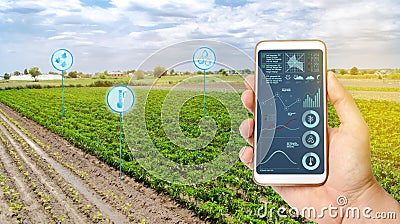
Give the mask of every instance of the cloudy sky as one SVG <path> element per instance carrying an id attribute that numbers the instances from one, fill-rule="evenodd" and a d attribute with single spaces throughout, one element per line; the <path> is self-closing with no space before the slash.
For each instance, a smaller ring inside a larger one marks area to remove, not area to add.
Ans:
<path id="1" fill-rule="evenodd" d="M 67 48 L 74 54 L 75 62 L 72 69 L 90 73 L 98 71 L 135 69 L 146 58 L 159 49 L 178 42 L 195 39 L 217 40 L 232 44 L 252 56 L 254 47 L 258 41 L 266 39 L 321 39 L 327 43 L 329 64 L 330 68 L 348 68 L 355 66 L 362 68 L 400 68 L 400 1 L 390 0 L 362 0 L 358 1 L 338 0 L 275 0 L 263 1 L 241 0 L 203 0 L 199 1 L 189 0 L 181 1 L 171 0 L 146 1 L 140 0 L 38 0 L 32 1 L 20 0 L 16 1 L 0 0 L 0 75 L 17 70 L 21 71 L 32 66 L 39 66 L 44 73 L 53 70 L 50 61 L 51 54 L 58 48 Z"/>

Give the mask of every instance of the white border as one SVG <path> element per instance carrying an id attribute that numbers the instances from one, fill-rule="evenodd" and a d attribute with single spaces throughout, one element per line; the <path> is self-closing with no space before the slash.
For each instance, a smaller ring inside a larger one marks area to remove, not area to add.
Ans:
<path id="1" fill-rule="evenodd" d="M 296 175 L 288 174 L 258 174 L 256 171 L 257 162 L 256 161 L 257 142 L 254 142 L 254 157 L 253 178 L 256 183 L 262 185 L 321 185 L 326 181 L 328 174 L 328 153 L 327 116 L 327 65 L 327 52 L 325 43 L 319 40 L 294 40 L 292 41 L 261 41 L 256 45 L 255 54 L 255 84 L 254 88 L 255 92 L 255 105 L 257 106 L 258 67 L 258 51 L 263 50 L 322 50 L 323 54 L 323 75 L 323 89 L 322 93 L 326 96 L 323 98 L 324 112 L 325 116 L 323 116 L 324 132 L 324 137 L 323 141 L 325 152 L 324 165 L 325 171 L 321 174 L 294 174 Z M 255 126 L 254 131 L 255 141 L 257 141 L 257 119 L 255 118 Z M 257 115 L 259 107 L 255 106 L 255 116 Z"/>

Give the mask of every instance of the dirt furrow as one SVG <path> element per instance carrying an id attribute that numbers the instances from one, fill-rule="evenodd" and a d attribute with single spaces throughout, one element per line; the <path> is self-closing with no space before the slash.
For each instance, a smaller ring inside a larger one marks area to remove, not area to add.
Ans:
<path id="1" fill-rule="evenodd" d="M 102 202 L 111 208 L 123 214 L 129 219 L 131 223 L 137 223 L 143 221 L 146 223 L 204 223 L 205 221 L 200 220 L 193 212 L 182 207 L 171 199 L 166 195 L 158 193 L 129 177 L 125 175 L 123 181 L 119 181 L 119 175 L 118 171 L 101 162 L 97 158 L 86 153 L 80 149 L 70 145 L 66 140 L 32 121 L 20 115 L 6 106 L 0 104 L 1 112 L 21 129 L 25 133 L 31 138 L 26 139 L 28 143 L 40 145 L 43 152 L 43 156 L 51 158 L 67 171 L 76 175 L 84 186 L 91 190 L 96 197 L 101 198 Z"/>
<path id="2" fill-rule="evenodd" d="M 10 207 L 8 203 L 5 201 L 8 201 L 3 192 L 3 189 L 1 189 L 0 194 L 0 223 L 12 223 L 16 222 L 12 220 L 12 215 L 10 211 Z M 0 175 L 4 175 L 5 171 L 1 168 L 3 168 L 1 162 L 0 163 Z M 0 150 L 5 150 L 4 147 L 0 141 Z M 5 186 L 5 183 L 0 183 L 1 187 Z M 4 181 L 2 180 L 0 180 L 0 181 Z"/>
<path id="3" fill-rule="evenodd" d="M 69 202 L 66 195 L 62 191 L 62 189 L 58 187 L 56 183 L 48 177 L 44 171 L 37 167 L 35 163 L 27 156 L 26 156 L 21 148 L 18 144 L 7 131 L 6 132 L 3 127 L 1 129 L 13 147 L 16 152 L 20 157 L 24 164 L 28 166 L 30 170 L 34 173 L 37 178 L 39 182 L 43 184 L 59 204 L 63 206 L 63 209 L 65 209 L 69 218 L 71 219 L 72 223 L 82 223 L 86 222 L 86 220 L 78 211 L 72 204 L 74 202 Z"/>
<path id="4" fill-rule="evenodd" d="M 18 169 L 10 156 L 6 151 L 5 147 L 1 143 L 0 154 L 1 162 L 4 168 L 8 175 L 7 176 L 11 179 L 18 191 L 21 196 L 23 202 L 26 206 L 30 220 L 34 220 L 35 223 L 47 223 L 47 220 L 51 220 L 51 219 L 39 203 L 35 198 L 35 194 L 34 193 L 27 184 L 24 180 L 24 176 Z M 0 129 L 3 134 L 5 129 L 1 124 Z"/>
<path id="5" fill-rule="evenodd" d="M 128 219 L 123 215 L 113 209 L 106 204 L 102 202 L 101 198 L 100 198 L 83 184 L 80 179 L 52 158 L 41 148 L 33 141 L 29 138 L 3 115 L 0 113 L 0 118 L 6 122 L 13 130 L 16 134 L 20 136 L 29 146 L 55 170 L 69 183 L 78 191 L 82 194 L 94 205 L 98 208 L 105 217 L 109 218 L 111 222 L 118 223 L 128 223 Z M 55 188 L 54 184 L 50 184 L 52 181 L 44 179 L 45 174 L 42 174 L 40 179 L 41 183 L 46 183 L 46 184 L 56 198 L 62 202 L 61 197 L 61 193 L 54 190 Z M 67 204 L 64 204 L 68 211 L 72 213 L 71 217 L 78 220 L 74 223 L 83 223 L 85 222 L 77 217 L 80 217 L 78 213 Z M 24 157 L 22 157 L 25 163 L 31 167 L 34 172 L 40 173 L 39 169 L 38 169 Z M 21 149 L 17 149 L 21 153 Z"/>
<path id="6" fill-rule="evenodd" d="M 0 222 L 3 223 L 11 223 L 13 222 L 9 216 L 8 218 L 8 214 L 9 206 L 4 201 L 4 197 L 2 193 L 0 191 Z"/>

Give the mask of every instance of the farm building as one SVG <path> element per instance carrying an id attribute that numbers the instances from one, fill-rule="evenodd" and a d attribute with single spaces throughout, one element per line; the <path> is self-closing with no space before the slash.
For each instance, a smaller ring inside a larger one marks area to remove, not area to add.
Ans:
<path id="1" fill-rule="evenodd" d="M 114 77 L 127 77 L 128 75 L 122 72 L 118 71 L 111 71 L 113 72 L 109 72 L 108 75 Z"/>

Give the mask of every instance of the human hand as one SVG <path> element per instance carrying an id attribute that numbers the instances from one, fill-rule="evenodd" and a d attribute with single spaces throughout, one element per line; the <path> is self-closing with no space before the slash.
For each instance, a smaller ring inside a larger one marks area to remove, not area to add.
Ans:
<path id="1" fill-rule="evenodd" d="M 327 182 L 320 186 L 274 186 L 273 188 L 290 206 L 295 207 L 300 211 L 305 207 L 314 207 L 318 213 L 321 209 L 330 205 L 340 207 L 337 202 L 338 197 L 343 196 L 347 198 L 348 202 L 343 209 L 349 206 L 375 206 L 374 209 L 384 209 L 387 207 L 378 207 L 374 203 L 385 199 L 383 203 L 389 202 L 400 210 L 399 204 L 389 195 L 384 190 L 377 182 L 372 174 L 371 162 L 369 132 L 368 127 L 357 107 L 351 95 L 338 81 L 334 74 L 330 72 L 327 76 L 327 84 L 328 96 L 335 108 L 339 117 L 341 123 L 338 128 L 328 128 L 329 166 Z M 245 83 L 248 89 L 242 93 L 242 98 L 243 103 L 254 115 L 255 102 L 254 89 L 254 76 L 248 76 Z M 254 119 L 249 119 L 242 122 L 240 129 L 241 135 L 245 138 L 250 145 L 254 147 Z M 330 217 L 327 211 L 323 217 L 305 217 L 318 222 L 340 223 L 348 221 L 355 222 L 366 222 L 361 219 L 355 220 L 343 219 L 344 217 Z M 241 161 L 250 168 L 253 168 L 253 147 L 243 147 L 239 154 Z M 371 201 L 375 201 L 372 205 Z"/>

